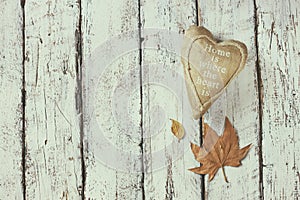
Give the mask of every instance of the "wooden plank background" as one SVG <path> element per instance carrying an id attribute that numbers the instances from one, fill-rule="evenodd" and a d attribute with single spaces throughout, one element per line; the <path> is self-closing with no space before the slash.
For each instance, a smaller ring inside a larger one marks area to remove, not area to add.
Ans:
<path id="1" fill-rule="evenodd" d="M 300 98 L 300 71 L 299 14 L 300 4 L 298 0 L 252 1 L 240 0 L 223 1 L 193 0 L 138 0 L 134 1 L 104 0 L 22 0 L 18 1 L 0 0 L 0 49 L 0 87 L 1 91 L 0 140 L 0 199 L 179 199 L 300 199 L 300 136 Z M 248 59 L 245 68 L 200 122 L 192 119 L 186 93 L 180 56 L 180 46 L 184 32 L 192 24 L 206 26 L 218 40 L 234 39 L 242 41 L 248 46 Z M 240 168 L 225 167 L 230 183 L 224 183 L 220 171 L 210 183 L 206 177 L 194 174 L 187 170 L 198 165 L 189 149 L 189 141 L 200 144 L 202 124 L 206 122 L 217 128 L 226 114 L 238 131 L 241 147 L 252 142 L 253 146 Z M 172 136 L 170 117 L 184 123 L 188 135 L 180 142 Z"/>

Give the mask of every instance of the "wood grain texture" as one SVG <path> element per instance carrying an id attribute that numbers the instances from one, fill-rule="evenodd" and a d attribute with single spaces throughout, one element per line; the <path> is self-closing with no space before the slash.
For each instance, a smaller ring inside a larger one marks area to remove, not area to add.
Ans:
<path id="1" fill-rule="evenodd" d="M 81 199 L 81 173 L 80 146 L 79 124 L 76 107 L 75 95 L 76 89 L 76 45 L 79 14 L 79 7 L 76 1 L 34 1 L 28 0 L 25 5 L 26 26 L 25 31 L 26 41 L 25 46 L 26 54 L 25 73 L 27 97 L 26 100 L 26 145 L 27 149 L 26 160 L 26 199 Z"/>
<path id="2" fill-rule="evenodd" d="M 83 19 L 82 24 L 83 35 L 84 75 L 84 109 L 85 159 L 87 175 L 86 179 L 85 194 L 86 199 L 143 199 L 142 168 L 141 151 L 140 142 L 141 144 L 140 85 L 140 70 L 139 43 L 140 41 L 138 27 L 139 21 L 139 8 L 138 1 L 98 0 L 95 0 L 83 3 L 82 8 Z"/>
<path id="3" fill-rule="evenodd" d="M 1 159 L 0 166 L 0 199 L 22 199 L 22 132 L 22 105 L 21 101 L 22 97 L 22 47 L 22 10 L 19 1 L 0 1 L 0 19 L 1 23 L 0 30 L 0 91 L 1 95 L 0 102 L 1 107 L 0 116 L 0 155 Z"/>
<path id="4" fill-rule="evenodd" d="M 299 88 L 300 84 L 299 1 L 295 0 L 258 1 L 234 0 L 229 1 L 205 0 L 192 1 L 186 0 L 163 1 L 159 0 L 87 0 L 24 0 L 18 1 L 0 0 L 0 89 L 1 93 L 0 132 L 0 199 L 145 199 L 235 199 L 298 200 L 300 196 L 300 137 Z M 220 170 L 212 182 L 187 170 L 199 166 L 189 148 L 189 141 L 199 144 L 199 122 L 193 120 L 187 97 L 180 57 L 181 42 L 184 31 L 192 24 L 204 25 L 220 40 L 234 39 L 244 42 L 248 48 L 248 58 L 246 67 L 202 118 L 221 134 L 223 118 L 227 115 L 239 134 L 241 148 L 251 142 L 253 146 L 240 168 L 225 167 L 229 182 L 225 183 Z M 171 134 L 171 122 L 170 117 L 184 124 L 186 135 L 180 142 Z"/>
<path id="5" fill-rule="evenodd" d="M 276 0 L 278 1 L 258 1 L 257 5 L 259 58 L 260 64 L 262 84 L 261 92 L 262 96 L 263 144 L 263 161 L 264 165 L 263 172 L 264 194 L 265 199 L 300 199 L 300 168 L 299 164 L 300 156 L 300 110 L 299 90 L 300 82 L 300 67 L 299 19 L 300 5 L 299 1 L 290 0 L 286 1 Z"/>
<path id="6" fill-rule="evenodd" d="M 145 0 L 141 2 L 142 40 L 142 82 L 143 102 L 142 106 L 143 120 L 143 155 L 145 174 L 144 181 L 145 195 L 146 199 L 197 199 L 201 197 L 201 177 L 187 170 L 198 165 L 194 159 L 189 147 L 191 140 L 195 143 L 199 143 L 199 129 L 198 122 L 192 120 L 192 114 L 187 97 L 186 89 L 180 55 L 183 33 L 191 25 L 197 23 L 196 3 L 192 1 L 161 1 Z M 180 121 L 184 126 L 186 133 L 185 137 L 179 142 L 175 136 L 171 133 L 171 123 L 170 118 Z"/>
<path id="7" fill-rule="evenodd" d="M 205 186 L 206 194 L 206 199 L 260 199 L 259 180 L 259 126 L 259 118 L 257 74 L 255 65 L 256 55 L 255 37 L 254 3 L 251 1 L 231 1 L 230 3 L 217 1 L 209 1 L 201 0 L 199 2 L 201 23 L 207 28 L 220 40 L 224 40 L 233 39 L 241 41 L 246 44 L 248 51 L 248 59 L 245 68 L 227 88 L 225 98 L 219 100 L 219 112 L 216 112 L 217 108 L 212 112 L 207 113 L 204 120 L 210 124 L 214 124 L 218 119 L 219 115 L 227 115 L 235 128 L 240 139 L 240 146 L 242 147 L 252 142 L 253 146 L 246 158 L 242 161 L 243 165 L 238 168 L 224 167 L 229 180 L 228 185 L 223 179 L 221 171 L 219 171 L 213 181 L 209 182 L 207 181 Z M 219 136 L 223 133 L 219 131 Z"/>

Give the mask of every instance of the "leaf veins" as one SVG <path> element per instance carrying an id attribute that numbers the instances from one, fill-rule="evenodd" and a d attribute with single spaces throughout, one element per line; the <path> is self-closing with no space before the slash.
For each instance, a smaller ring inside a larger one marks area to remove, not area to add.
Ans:
<path id="1" fill-rule="evenodd" d="M 221 168 L 224 176 L 225 181 L 228 182 L 226 175 L 225 176 L 224 166 L 228 166 L 237 167 L 241 165 L 241 161 L 247 154 L 252 144 L 246 146 L 241 149 L 239 148 L 238 137 L 236 133 L 234 128 L 226 116 L 225 123 L 225 128 L 222 136 L 219 137 L 215 131 L 205 123 L 204 127 L 205 133 L 204 139 L 204 143 L 202 147 L 200 147 L 195 144 L 191 143 L 191 149 L 194 155 L 196 160 L 202 164 L 200 167 L 189 169 L 191 171 L 198 174 L 209 174 L 209 182 L 213 179 L 219 168 Z"/>

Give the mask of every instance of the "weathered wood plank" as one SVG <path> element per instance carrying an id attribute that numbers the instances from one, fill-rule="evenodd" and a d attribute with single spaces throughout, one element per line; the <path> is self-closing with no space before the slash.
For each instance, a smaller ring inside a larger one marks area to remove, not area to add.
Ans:
<path id="1" fill-rule="evenodd" d="M 194 159 L 189 147 L 192 140 L 195 143 L 199 143 L 199 122 L 193 120 L 191 111 L 187 97 L 180 54 L 183 35 L 184 31 L 191 25 L 197 23 L 196 3 L 193 1 L 173 1 L 145 0 L 141 2 L 142 26 L 142 82 L 143 102 L 142 106 L 143 120 L 143 156 L 145 173 L 144 182 L 145 193 L 146 199 L 201 199 L 201 177 L 187 170 L 199 165 Z M 176 137 L 171 133 L 171 124 L 170 117 L 183 123 L 186 131 L 186 135 L 179 143 Z"/>
<path id="2" fill-rule="evenodd" d="M 0 102 L 1 107 L 0 124 L 0 155 L 1 159 L 0 166 L 0 199 L 22 199 L 22 139 L 21 135 L 22 127 L 22 73 L 23 69 L 22 64 L 22 23 L 22 9 L 19 1 L 8 1 L 0 1 L 0 19 L 1 23 L 0 30 L 0 91 L 1 95 Z"/>
<path id="3" fill-rule="evenodd" d="M 40 1 L 28 0 L 25 5 L 26 27 L 26 52 L 25 75 L 27 96 L 26 101 L 26 145 L 27 149 L 26 160 L 26 199 L 81 199 L 81 171 L 79 123 L 76 108 L 75 94 L 77 85 L 76 80 L 76 56 L 77 52 L 76 47 L 76 32 L 78 32 L 79 6 L 76 1 L 63 0 L 61 1 L 54 1 L 42 0 Z"/>
<path id="4" fill-rule="evenodd" d="M 299 164 L 300 156 L 300 138 L 299 134 L 300 130 L 300 102 L 299 97 L 300 87 L 300 57 L 299 28 L 300 1 L 292 0 L 284 1 L 279 0 L 275 1 L 257 1 L 258 35 L 259 59 L 260 63 L 262 86 L 261 90 L 262 94 L 263 145 L 263 161 L 264 165 L 263 172 L 264 194 L 265 199 L 300 199 L 300 168 Z"/>
<path id="5" fill-rule="evenodd" d="M 84 62 L 84 109 L 85 159 L 87 175 L 86 179 L 85 194 L 86 199 L 143 199 L 142 168 L 141 151 L 140 142 L 141 144 L 140 85 L 140 80 L 139 33 L 138 29 L 139 19 L 139 10 L 138 1 L 100 0 L 95 0 L 83 3 L 82 7 L 83 20 L 82 24 L 83 36 Z"/>
<path id="6" fill-rule="evenodd" d="M 236 0 L 228 2 L 222 1 L 209 1 L 201 0 L 199 3 L 202 25 L 206 26 L 218 39 L 223 40 L 232 39 L 239 40 L 245 43 L 248 49 L 248 60 L 244 70 L 238 76 L 227 88 L 225 98 L 219 100 L 219 112 L 216 112 L 217 108 L 205 117 L 205 121 L 211 124 L 215 124 L 218 119 L 219 115 L 227 115 L 236 129 L 240 139 L 240 146 L 242 147 L 250 143 L 254 144 L 247 157 L 243 160 L 243 164 L 240 168 L 224 167 L 229 180 L 228 185 L 224 180 L 220 170 L 212 182 L 206 181 L 205 189 L 206 191 L 206 199 L 259 199 L 260 195 L 259 184 L 259 129 L 260 131 L 259 122 L 258 90 L 256 69 L 255 64 L 256 56 L 254 20 L 254 5 L 253 1 L 240 0 Z"/>
<path id="7" fill-rule="evenodd" d="M 28 199 L 81 199 L 82 189 L 80 142 L 80 114 L 76 108 L 76 91 L 82 87 L 77 83 L 79 63 L 78 56 L 82 53 L 78 43 L 83 42 L 85 76 L 84 83 L 90 84 L 90 76 L 97 78 L 93 89 L 84 84 L 84 119 L 86 179 L 85 194 L 86 199 L 201 199 L 201 177 L 186 170 L 197 165 L 189 149 L 189 140 L 198 143 L 198 126 L 187 112 L 188 108 L 178 48 L 183 31 L 196 21 L 195 3 L 188 1 L 114 1 L 100 0 L 82 1 L 82 24 L 79 23 L 80 5 L 75 1 L 41 1 L 27 0 L 25 8 L 26 24 L 25 64 L 27 97 L 26 102 L 26 191 Z M 295 0 L 257 1 L 257 46 L 255 45 L 254 2 L 233 0 L 229 2 L 209 1 L 201 0 L 198 6 L 202 24 L 212 31 L 220 40 L 239 39 L 248 45 L 249 56 L 246 68 L 229 87 L 226 93 L 206 115 L 205 121 L 216 126 L 222 121 L 219 117 L 227 114 L 239 133 L 241 147 L 252 142 L 254 146 L 240 168 L 225 168 L 230 182 L 226 185 L 220 172 L 211 183 L 206 180 L 206 199 L 259 199 L 261 194 L 266 199 L 296 199 L 300 197 L 299 153 L 300 148 L 299 81 L 299 3 Z M 5 0 L 0 2 L 1 37 L 0 48 L 0 88 L 2 92 L 0 126 L 0 154 L 3 161 L 0 165 L 0 199 L 22 199 L 22 146 L 21 142 L 22 116 L 22 10 L 19 2 Z M 170 131 L 170 117 L 183 122 L 188 134 L 181 142 L 177 142 Z M 259 162 L 260 146 L 259 136 L 261 129 L 263 133 L 263 172 Z M 256 48 L 259 48 L 259 66 L 261 77 L 257 78 L 256 65 Z M 261 95 L 262 111 L 259 117 L 259 91 Z M 138 23 L 142 23 L 141 41 L 139 36 Z M 260 192 L 259 181 L 262 177 L 264 190 Z M 140 56 L 139 46 L 142 40 L 142 48 Z M 89 63 L 91 55 L 95 63 Z M 262 128 L 258 121 L 262 117 Z M 81 42 L 80 27 L 83 31 Z M 92 67 L 102 69 L 93 71 Z M 220 116 L 215 115 L 223 110 Z"/>

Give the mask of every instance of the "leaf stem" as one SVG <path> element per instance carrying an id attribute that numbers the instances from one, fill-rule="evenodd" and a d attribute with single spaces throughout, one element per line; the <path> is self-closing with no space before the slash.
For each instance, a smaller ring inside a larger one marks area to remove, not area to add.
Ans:
<path id="1" fill-rule="evenodd" d="M 222 166 L 222 171 L 224 178 L 224 179 L 228 184 L 228 180 L 224 169 L 224 166 Z"/>

